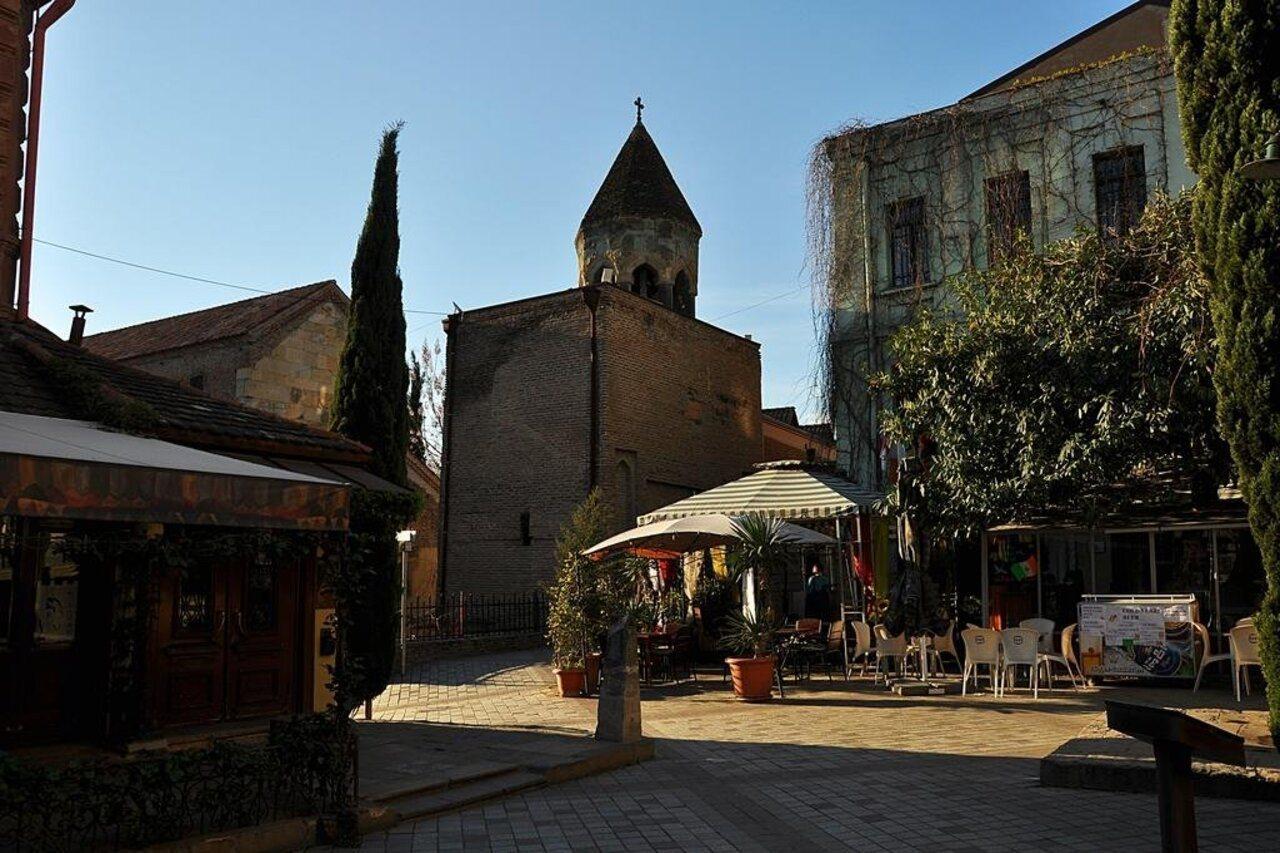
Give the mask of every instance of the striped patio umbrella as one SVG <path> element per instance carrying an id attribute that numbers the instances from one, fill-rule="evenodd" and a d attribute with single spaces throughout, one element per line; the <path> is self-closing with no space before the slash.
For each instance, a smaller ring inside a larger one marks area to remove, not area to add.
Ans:
<path id="1" fill-rule="evenodd" d="M 701 515 L 653 522 L 613 536 L 585 550 L 583 555 L 598 559 L 621 552 L 627 552 L 639 557 L 662 558 L 678 557 L 682 554 L 737 542 L 738 537 L 734 527 L 734 519 L 723 515 Z M 813 547 L 837 544 L 835 540 L 818 532 L 784 522 L 779 529 L 779 540 L 788 545 Z"/>
<path id="2" fill-rule="evenodd" d="M 717 514 L 737 517 L 754 516 L 788 519 L 831 519 L 867 510 L 884 497 L 879 493 L 865 489 L 828 471 L 798 462 L 766 462 L 755 466 L 758 470 L 747 476 L 689 497 L 641 516 L 637 520 L 642 526 L 657 521 L 698 515 Z"/>

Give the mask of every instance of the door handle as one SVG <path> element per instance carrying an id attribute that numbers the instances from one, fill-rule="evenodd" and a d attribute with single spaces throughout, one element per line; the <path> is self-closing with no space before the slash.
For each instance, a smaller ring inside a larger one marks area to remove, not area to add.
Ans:
<path id="1" fill-rule="evenodd" d="M 223 633 L 227 623 L 227 613 L 225 609 L 219 611 L 219 621 L 213 632 L 215 637 Z"/>
<path id="2" fill-rule="evenodd" d="M 246 633 L 244 626 L 242 611 L 235 611 L 236 629 L 236 637 L 230 641 L 230 645 L 236 648 L 243 639 Z"/>

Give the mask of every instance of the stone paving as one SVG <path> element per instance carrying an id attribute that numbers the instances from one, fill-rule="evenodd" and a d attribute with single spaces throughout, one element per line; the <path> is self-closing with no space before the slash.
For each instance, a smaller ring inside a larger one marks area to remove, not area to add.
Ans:
<path id="1" fill-rule="evenodd" d="M 862 680 L 829 682 L 820 674 L 783 700 L 755 706 L 735 702 L 718 675 L 702 675 L 700 685 L 644 691 L 645 732 L 658 740 L 658 758 L 647 763 L 530 793 L 459 813 L 404 824 L 365 839 L 364 849 L 394 851 L 621 850 L 1156 850 L 1160 847 L 1154 796 L 1046 788 L 1038 785 L 1038 759 L 1077 733 L 1100 708 L 1103 695 L 1178 705 L 1230 704 L 1221 691 L 1057 690 L 1034 701 L 1028 695 L 898 698 Z M 420 667 L 375 703 L 377 719 L 431 721 L 529 731 L 586 731 L 594 724 L 594 700 L 556 698 L 544 653 L 533 651 L 441 662 Z M 1280 804 L 1203 798 L 1196 801 L 1202 850 L 1280 850 Z"/>

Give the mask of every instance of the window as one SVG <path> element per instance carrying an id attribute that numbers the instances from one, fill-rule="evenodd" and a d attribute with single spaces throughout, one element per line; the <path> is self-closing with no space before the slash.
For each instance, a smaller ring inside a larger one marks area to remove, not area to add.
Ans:
<path id="1" fill-rule="evenodd" d="M 188 382 L 189 386 L 199 390 L 203 390 L 205 386 L 205 377 L 203 373 L 199 373 L 189 377 Z"/>
<path id="2" fill-rule="evenodd" d="M 267 632 L 275 630 L 278 622 L 277 605 L 277 568 L 265 555 L 260 555 L 248 569 L 245 597 L 246 601 L 246 619 L 248 630 L 255 632 Z"/>
<path id="3" fill-rule="evenodd" d="M 531 515 L 529 511 L 525 511 L 520 514 L 520 534 L 522 545 L 527 546 L 531 545 L 533 540 L 531 532 Z"/>
<path id="4" fill-rule="evenodd" d="M 922 196 L 899 201 L 888 206 L 887 217 L 889 236 L 889 267 L 892 287 L 897 288 L 916 286 L 927 281 L 926 242 L 924 224 L 924 201 Z"/>
<path id="5" fill-rule="evenodd" d="M 1146 178 L 1143 146 L 1131 146 L 1097 154 L 1093 158 L 1096 209 L 1099 232 L 1105 235 L 1126 233 L 1137 224 L 1146 203 Z"/>
<path id="6" fill-rule="evenodd" d="M 1031 201 L 1028 170 L 1014 171 L 987 179 L 985 183 L 989 256 L 993 261 L 1013 248 L 1020 234 L 1029 233 L 1031 224 Z"/>
<path id="7" fill-rule="evenodd" d="M 622 459 L 617 462 L 615 468 L 615 478 L 618 515 L 618 519 L 628 527 L 634 526 L 637 514 L 635 496 L 635 486 L 632 466 L 630 460 Z"/>
<path id="8" fill-rule="evenodd" d="M 35 597 L 35 630 L 34 639 L 36 643 L 59 642 L 69 642 L 75 639 L 79 581 L 79 568 L 64 556 L 60 547 L 62 534 L 52 534 L 45 544 L 36 582 Z"/>
<path id="9" fill-rule="evenodd" d="M 214 604 L 213 575 L 211 567 L 206 564 L 192 564 L 180 569 L 176 607 L 177 630 L 181 632 L 198 633 L 207 632 L 213 630 Z"/>
<path id="10" fill-rule="evenodd" d="M 689 278 L 685 272 L 681 271 L 676 275 L 674 287 L 674 307 L 677 312 L 685 316 L 694 317 L 694 299 Z"/>
<path id="11" fill-rule="evenodd" d="M 633 273 L 633 292 L 652 300 L 662 301 L 662 295 L 658 280 L 657 272 L 646 263 L 635 269 Z"/>

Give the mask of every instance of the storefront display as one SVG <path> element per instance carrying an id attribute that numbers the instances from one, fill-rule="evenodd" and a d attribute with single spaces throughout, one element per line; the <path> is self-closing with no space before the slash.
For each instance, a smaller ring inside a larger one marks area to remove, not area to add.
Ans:
<path id="1" fill-rule="evenodd" d="M 1194 678 L 1196 673 L 1194 652 L 1195 632 L 1192 622 L 1199 621 L 1199 608 L 1194 595 L 1146 595 L 1132 596 L 1086 595 L 1078 605 L 1078 631 L 1082 672 L 1088 677 Z"/>

